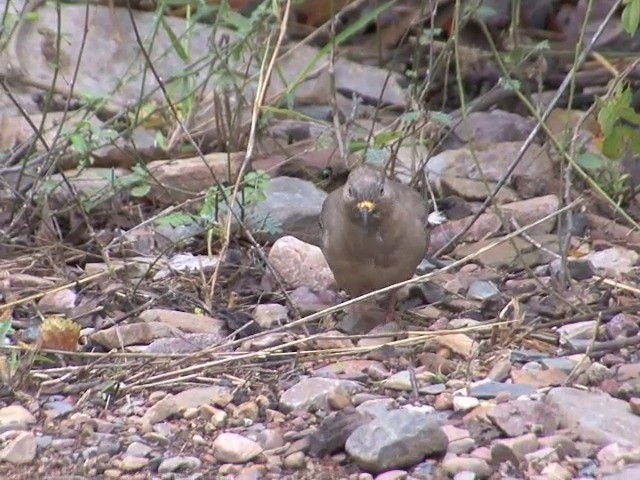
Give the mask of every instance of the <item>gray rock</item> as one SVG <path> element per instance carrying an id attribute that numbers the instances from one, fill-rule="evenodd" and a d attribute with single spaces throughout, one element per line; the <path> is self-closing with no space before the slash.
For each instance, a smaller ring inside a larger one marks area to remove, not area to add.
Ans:
<path id="1" fill-rule="evenodd" d="M 533 224 L 557 211 L 559 207 L 559 198 L 555 195 L 545 195 L 509 203 L 502 206 L 502 210 L 509 220 L 513 220 L 517 225 L 521 226 Z M 556 222 L 556 218 L 551 218 L 529 229 L 529 235 L 544 234 L 550 233 L 555 229 Z"/>
<path id="2" fill-rule="evenodd" d="M 115 212 L 128 197 L 130 189 L 119 189 L 115 187 L 124 177 L 132 173 L 123 168 L 83 168 L 65 171 L 64 178 L 61 173 L 49 176 L 49 182 L 52 187 L 46 194 L 53 210 L 71 206 L 75 206 L 77 200 L 82 204 L 87 204 L 88 200 L 92 202 L 92 213 L 101 212 Z M 69 189 L 69 184 L 74 190 Z M 40 196 L 40 192 L 35 192 Z"/>
<path id="3" fill-rule="evenodd" d="M 292 177 L 277 177 L 270 180 L 265 192 L 266 199 L 250 209 L 248 222 L 251 227 L 258 230 L 262 229 L 264 222 L 268 222 L 269 217 L 278 221 L 281 226 L 281 232 L 277 233 L 273 232 L 264 234 L 265 239 L 273 241 L 284 235 L 292 235 L 306 242 L 318 245 L 320 232 L 318 221 L 321 210 L 322 204 L 328 194 L 308 181 Z"/>
<path id="4" fill-rule="evenodd" d="M 486 461 L 478 458 L 471 458 L 454 456 L 444 460 L 442 464 L 442 467 L 445 472 L 451 476 L 458 478 L 458 474 L 465 472 L 472 472 L 473 478 L 487 478 L 491 473 L 491 468 Z"/>
<path id="5" fill-rule="evenodd" d="M 133 472 L 138 471 L 145 467 L 150 463 L 148 458 L 125 455 L 119 465 L 120 469 L 126 472 Z"/>
<path id="6" fill-rule="evenodd" d="M 7 442 L 2 450 L 0 450 L 0 461 L 5 461 L 17 465 L 30 463 L 34 460 L 37 449 L 37 441 L 35 435 L 31 432 L 19 432 L 16 436 Z"/>
<path id="7" fill-rule="evenodd" d="M 153 280 L 158 281 L 165 279 L 180 273 L 186 274 L 191 273 L 202 275 L 206 275 L 214 271 L 219 262 L 219 257 L 206 255 L 194 255 L 190 253 L 179 253 L 170 257 L 167 262 L 162 264 L 161 268 L 154 273 Z"/>
<path id="8" fill-rule="evenodd" d="M 206 232 L 206 228 L 199 222 L 195 219 L 185 217 L 182 224 L 174 225 L 156 221 L 151 225 L 152 229 L 152 237 L 157 243 L 157 248 L 162 251 L 166 249 L 171 245 L 178 243 L 183 244 L 197 236 Z M 135 233 L 134 231 L 125 235 L 125 239 Z"/>
<path id="9" fill-rule="evenodd" d="M 435 474 L 437 465 L 437 461 L 429 459 L 419 464 L 413 469 L 412 473 L 412 477 L 418 480 L 432 480 Z"/>
<path id="10" fill-rule="evenodd" d="M 98 456 L 105 453 L 113 456 L 119 453 L 122 447 L 120 442 L 115 435 L 110 435 L 112 438 L 101 440 L 98 444 L 98 448 L 97 452 Z"/>
<path id="11" fill-rule="evenodd" d="M 285 443 L 283 436 L 282 431 L 278 429 L 266 429 L 257 433 L 256 439 L 260 445 L 264 450 L 269 450 L 282 447 Z"/>
<path id="12" fill-rule="evenodd" d="M 459 472 L 454 475 L 453 480 L 475 480 L 478 478 L 475 473 L 471 471 L 464 470 Z"/>
<path id="13" fill-rule="evenodd" d="M 513 243 L 505 242 L 503 237 L 488 238 L 459 245 L 454 250 L 451 254 L 454 258 L 459 259 L 471 254 L 476 254 L 479 250 L 498 243 L 495 247 L 488 250 L 484 250 L 476 256 L 476 262 L 489 267 L 513 270 L 522 268 L 523 264 L 532 267 L 549 263 L 560 250 L 560 246 L 558 242 L 558 236 L 554 234 L 537 234 L 530 237 L 545 249 L 536 248 L 527 240 L 517 237 L 512 239 Z"/>
<path id="14" fill-rule="evenodd" d="M 300 286 L 290 293 L 289 294 L 292 303 L 303 316 L 316 313 L 339 303 L 341 300 L 337 292 L 329 290 L 324 290 L 316 291 L 307 286 Z"/>
<path id="15" fill-rule="evenodd" d="M 579 322 L 562 326 L 558 328 L 559 340 L 560 344 L 565 345 L 567 344 L 572 345 L 577 340 L 591 340 L 596 333 L 595 329 L 597 325 L 597 321 L 582 321 L 584 322 Z"/>
<path id="16" fill-rule="evenodd" d="M 576 477 L 573 476 L 572 470 L 556 462 L 553 462 L 546 466 L 541 472 L 545 479 L 552 480 L 571 480 Z"/>
<path id="17" fill-rule="evenodd" d="M 616 246 L 611 248 L 599 251 L 594 251 L 584 258 L 591 261 L 595 268 L 604 270 L 611 275 L 616 276 L 620 274 L 631 272 L 633 268 L 638 262 L 640 255 L 634 251 L 621 247 Z"/>
<path id="18" fill-rule="evenodd" d="M 512 367 L 512 363 L 508 360 L 502 360 L 495 363 L 486 377 L 489 379 L 496 382 L 502 382 L 509 378 L 510 372 Z"/>
<path id="19" fill-rule="evenodd" d="M 128 455 L 140 457 L 145 457 L 151 453 L 152 448 L 140 442 L 133 442 L 127 447 L 126 454 Z"/>
<path id="20" fill-rule="evenodd" d="M 179 412 L 179 407 L 175 400 L 174 396 L 172 394 L 168 394 L 162 399 L 150 407 L 145 413 L 142 418 L 143 424 L 148 424 L 153 425 L 166 419 Z"/>
<path id="21" fill-rule="evenodd" d="M 348 438 L 345 447 L 346 451 L 362 469 L 374 473 L 412 466 L 426 457 L 443 453 L 447 447 L 447 438 L 438 423 L 437 419 L 433 416 L 409 410 L 394 410 L 383 414 L 371 422 L 355 430 Z"/>
<path id="22" fill-rule="evenodd" d="M 285 468 L 291 469 L 295 469 L 295 470 L 304 468 L 306 465 L 306 459 L 305 454 L 301 451 L 290 454 L 285 457 L 283 464 L 284 464 Z"/>
<path id="23" fill-rule="evenodd" d="M 480 402 L 475 396 L 461 396 L 457 395 L 453 397 L 453 408 L 455 412 L 464 411 L 469 411 L 479 406 Z"/>
<path id="24" fill-rule="evenodd" d="M 346 442 L 350 435 L 358 428 L 370 422 L 374 417 L 367 413 L 350 409 L 341 411 L 333 412 L 323 419 L 317 430 L 311 435 L 309 447 L 309 451 L 313 456 L 320 457 L 334 452 L 343 449 Z"/>
<path id="25" fill-rule="evenodd" d="M 603 365 L 597 362 L 593 362 L 587 369 L 585 373 L 589 385 L 593 385 L 596 386 L 601 384 L 604 380 L 609 379 L 614 377 L 614 373 L 610 369 Z"/>
<path id="26" fill-rule="evenodd" d="M 498 182 L 490 182 L 486 183 L 479 180 L 471 180 L 457 177 L 441 176 L 441 188 L 444 197 L 458 197 L 470 201 L 482 201 L 487 197 L 488 193 L 487 186 L 492 192 Z M 513 189 L 507 186 L 502 186 L 493 200 L 500 205 L 518 200 L 518 195 Z"/>
<path id="27" fill-rule="evenodd" d="M 511 352 L 510 361 L 516 363 L 524 363 L 541 360 L 549 357 L 549 355 L 545 353 L 532 350 L 524 349 L 520 349 Z"/>
<path id="28" fill-rule="evenodd" d="M 629 465 L 621 471 L 613 474 L 601 476 L 601 480 L 634 480 L 640 478 L 640 465 Z"/>
<path id="29" fill-rule="evenodd" d="M 530 433 L 518 437 L 498 440 L 492 445 L 491 449 L 492 463 L 497 465 L 508 461 L 512 463 L 517 467 L 525 458 L 526 455 L 537 450 L 539 446 L 539 442 L 537 437 L 534 433 Z"/>
<path id="30" fill-rule="evenodd" d="M 491 411 L 487 412 L 487 416 L 492 422 L 496 426 L 508 437 L 516 437 L 532 431 L 545 435 L 549 435 L 556 431 L 558 427 L 559 421 L 555 410 L 545 403 L 540 401 L 526 400 L 514 400 L 509 402 L 498 404 Z"/>
<path id="31" fill-rule="evenodd" d="M 316 246 L 302 241 L 292 236 L 286 236 L 277 240 L 273 245 L 268 256 L 270 263 L 287 287 L 294 288 L 305 286 L 319 290 L 326 290 L 335 287 L 335 279 L 320 248 Z"/>
<path id="32" fill-rule="evenodd" d="M 280 409 L 285 412 L 296 410 L 329 410 L 330 408 L 328 401 L 329 397 L 340 391 L 349 395 L 362 390 L 362 386 L 358 383 L 352 381 L 315 377 L 304 379 L 284 392 L 281 396 L 280 401 Z"/>
<path id="33" fill-rule="evenodd" d="M 548 370 L 553 369 L 559 370 L 567 374 L 571 373 L 577 364 L 577 362 L 567 357 L 559 357 L 555 358 L 551 358 L 541 359 L 540 363 L 543 367 L 543 368 Z"/>
<path id="34" fill-rule="evenodd" d="M 588 260 L 578 259 L 580 260 L 571 260 L 566 263 L 569 274 L 571 278 L 579 281 L 589 279 L 595 274 L 594 265 Z M 561 273 L 562 263 L 562 259 L 555 259 L 550 263 L 549 267 L 551 275 L 558 277 Z"/>
<path id="35" fill-rule="evenodd" d="M 594 443 L 602 447 L 612 443 L 618 443 L 623 446 L 635 446 L 640 445 L 640 418 L 632 413 L 627 402 L 610 397 L 607 393 L 586 391 L 565 387 L 558 387 L 549 391 L 545 400 L 549 405 L 557 409 L 561 427 L 573 429 L 582 441 Z"/>
<path id="36" fill-rule="evenodd" d="M 382 384 L 383 388 L 402 391 L 412 391 L 413 388 L 411 374 L 408 370 L 403 370 L 392 375 L 383 381 Z M 414 373 L 414 377 L 418 390 L 422 393 L 426 393 L 422 391 L 423 387 L 428 387 L 432 381 L 436 380 L 436 375 L 424 369 L 420 371 L 416 370 Z"/>
<path id="37" fill-rule="evenodd" d="M 409 478 L 408 473 L 403 470 L 391 470 L 393 471 L 388 471 L 376 476 L 374 480 L 405 480 Z"/>
<path id="38" fill-rule="evenodd" d="M 176 311 L 167 309 L 149 309 L 140 313 L 139 319 L 145 322 L 160 322 L 177 328 L 186 333 L 220 334 L 225 328 L 225 322 L 220 319 L 214 318 L 204 315 L 199 315 L 187 312 Z"/>
<path id="39" fill-rule="evenodd" d="M 71 404 L 63 400 L 55 401 L 46 402 L 44 406 L 46 416 L 50 419 L 54 419 L 65 416 L 74 410 L 74 406 Z"/>
<path id="40" fill-rule="evenodd" d="M 461 123 L 457 124 L 454 128 L 455 137 L 464 142 L 473 142 L 476 144 L 484 144 L 501 142 L 524 141 L 532 130 L 535 124 L 532 120 L 513 113 L 501 110 L 494 110 L 489 112 L 471 112 Z"/>
<path id="41" fill-rule="evenodd" d="M 471 283 L 467 292 L 467 297 L 472 299 L 479 300 L 483 300 L 501 294 L 497 287 L 494 283 L 490 281 L 485 281 L 479 280 Z"/>
<path id="42" fill-rule="evenodd" d="M 200 468 L 201 462 L 198 458 L 186 456 L 177 456 L 164 459 L 160 464 L 158 468 L 158 473 L 181 472 L 191 472 Z"/>
<path id="43" fill-rule="evenodd" d="M 182 411 L 188 408 L 197 408 L 203 405 L 215 405 L 221 407 L 226 407 L 231 401 L 233 397 L 231 390 L 227 387 L 219 386 L 210 386 L 208 387 L 196 387 L 187 389 L 174 395 L 174 400 L 178 406 L 178 410 Z"/>
<path id="44" fill-rule="evenodd" d="M 636 317 L 626 312 L 621 312 L 613 317 L 610 321 L 606 323 L 605 328 L 606 335 L 608 339 L 615 339 L 621 336 L 630 337 L 637 335 L 639 331 L 638 320 Z"/>
<path id="45" fill-rule="evenodd" d="M 513 384 L 497 382 L 482 382 L 471 386 L 469 389 L 469 395 L 479 399 L 490 399 L 495 398 L 500 392 L 508 392 L 513 399 L 523 395 L 527 396 L 535 394 L 538 390 L 534 387 L 526 384 Z"/>
<path id="46" fill-rule="evenodd" d="M 37 438 L 37 445 L 39 449 L 44 449 L 52 445 L 53 441 L 53 437 L 50 435 L 43 435 L 38 437 Z M 75 445 L 75 439 L 72 439 L 74 443 Z"/>
<path id="47" fill-rule="evenodd" d="M 183 334 L 180 338 L 162 338 L 155 340 L 148 345 L 144 350 L 147 353 L 170 354 L 184 354 L 197 352 L 210 347 L 223 341 L 224 337 L 218 334 L 197 333 Z"/>
<path id="48" fill-rule="evenodd" d="M 255 308 L 253 317 L 255 322 L 261 327 L 266 330 L 268 329 L 286 324 L 288 320 L 288 310 L 285 306 L 278 304 L 258 304 Z"/>
<path id="49" fill-rule="evenodd" d="M 12 405 L 0 409 L 0 431 L 13 430 L 21 430 L 25 429 L 30 425 L 36 423 L 36 418 L 25 408 L 19 405 Z"/>
<path id="50" fill-rule="evenodd" d="M 437 395 L 444 392 L 446 389 L 446 385 L 442 383 L 435 383 L 437 384 L 433 384 L 422 387 L 419 388 L 419 392 L 426 395 Z"/>
<path id="51" fill-rule="evenodd" d="M 257 443 L 244 436 L 234 433 L 220 433 L 213 443 L 213 453 L 217 460 L 224 463 L 246 463 L 262 453 L 262 447 Z"/>
<path id="52" fill-rule="evenodd" d="M 430 158 L 426 165 L 425 170 L 429 177 L 445 176 L 465 178 L 475 180 L 499 181 L 522 145 L 522 142 L 500 142 L 471 149 L 463 148 L 455 150 L 447 150 Z M 532 178 L 545 179 L 552 175 L 554 165 L 548 153 L 540 146 L 532 143 L 528 148 L 512 175 L 525 175 Z"/>
<path id="53" fill-rule="evenodd" d="M 388 398 L 384 398 L 380 399 L 376 399 L 368 400 L 362 403 L 355 408 L 359 412 L 371 415 L 373 419 L 380 416 L 393 409 L 393 407 L 396 403 L 394 399 Z"/>

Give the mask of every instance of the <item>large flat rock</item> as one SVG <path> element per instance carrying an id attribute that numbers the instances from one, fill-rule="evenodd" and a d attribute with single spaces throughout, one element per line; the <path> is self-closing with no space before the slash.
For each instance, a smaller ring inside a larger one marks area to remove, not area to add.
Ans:
<path id="1" fill-rule="evenodd" d="M 633 414 L 627 402 L 610 396 L 606 393 L 580 390 L 566 387 L 559 387 L 549 391 L 545 401 L 559 412 L 560 426 L 574 430 L 582 441 L 595 443 L 602 447 L 615 442 L 623 446 L 640 446 L 640 417 Z"/>

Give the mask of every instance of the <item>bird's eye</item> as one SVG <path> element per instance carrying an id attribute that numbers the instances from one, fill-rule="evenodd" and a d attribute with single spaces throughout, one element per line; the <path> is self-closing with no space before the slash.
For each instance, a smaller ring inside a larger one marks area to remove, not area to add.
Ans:
<path id="1" fill-rule="evenodd" d="M 385 193 L 385 189 L 384 185 L 381 185 L 379 191 L 380 195 L 383 195 Z"/>
<path id="2" fill-rule="evenodd" d="M 354 195 L 354 191 L 352 187 L 350 186 L 349 185 L 347 192 L 350 197 L 353 197 Z"/>

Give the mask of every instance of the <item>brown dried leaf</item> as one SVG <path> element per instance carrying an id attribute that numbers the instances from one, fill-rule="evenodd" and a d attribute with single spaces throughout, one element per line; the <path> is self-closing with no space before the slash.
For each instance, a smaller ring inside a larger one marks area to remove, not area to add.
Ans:
<path id="1" fill-rule="evenodd" d="M 58 316 L 52 316 L 45 319 L 41 326 L 40 332 L 41 348 L 48 349 L 68 351 L 77 351 L 81 328 L 79 324 L 67 318 Z"/>

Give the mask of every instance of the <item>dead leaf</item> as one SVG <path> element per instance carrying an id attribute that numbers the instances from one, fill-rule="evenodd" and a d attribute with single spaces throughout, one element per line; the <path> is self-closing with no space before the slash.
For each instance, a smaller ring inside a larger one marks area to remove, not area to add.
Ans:
<path id="1" fill-rule="evenodd" d="M 77 351 L 79 343 L 78 344 L 81 330 L 81 326 L 68 318 L 55 316 L 45 318 L 40 328 L 40 336 L 41 348 L 46 349 L 69 351 Z"/>

